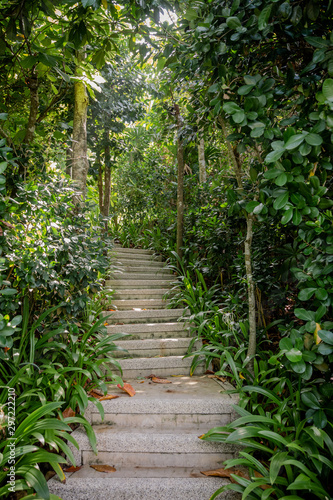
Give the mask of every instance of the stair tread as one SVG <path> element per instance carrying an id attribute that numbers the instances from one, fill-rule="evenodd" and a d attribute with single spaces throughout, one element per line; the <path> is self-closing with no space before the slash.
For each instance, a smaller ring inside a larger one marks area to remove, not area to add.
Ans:
<path id="1" fill-rule="evenodd" d="M 239 447 L 236 445 L 227 443 L 204 441 L 199 439 L 197 430 L 179 428 L 169 429 L 143 429 L 140 433 L 130 428 L 119 428 L 119 426 L 114 427 L 109 425 L 95 424 L 94 429 L 97 441 L 97 448 L 99 452 L 109 452 L 114 453 L 118 452 L 127 453 L 159 453 L 178 454 L 180 449 L 184 453 L 212 453 L 214 454 L 220 450 L 224 452 L 232 452 Z M 84 428 L 80 427 L 71 434 L 80 445 L 80 452 L 88 451 L 92 449 L 88 436 Z"/>
<path id="2" fill-rule="evenodd" d="M 229 481 L 221 478 L 211 477 L 169 477 L 165 478 L 155 477 L 145 477 L 141 478 L 133 477 L 115 477 L 110 474 L 101 473 L 103 477 L 98 476 L 94 474 L 92 477 L 85 477 L 77 476 L 75 473 L 68 478 L 66 485 L 62 483 L 55 477 L 50 480 L 52 493 L 59 495 L 64 500 L 113 500 L 196 500 L 208 499 L 217 489 L 224 485 L 229 484 Z M 217 496 L 217 500 L 227 499 L 228 500 L 235 500 L 240 498 L 238 494 L 232 491 L 228 491 Z"/>

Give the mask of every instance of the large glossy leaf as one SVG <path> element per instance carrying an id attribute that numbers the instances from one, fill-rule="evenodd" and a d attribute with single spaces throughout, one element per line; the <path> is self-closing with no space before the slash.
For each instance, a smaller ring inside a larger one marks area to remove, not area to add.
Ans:
<path id="1" fill-rule="evenodd" d="M 285 206 L 288 202 L 289 198 L 289 194 L 288 191 L 284 193 L 283 193 L 277 197 L 275 201 L 274 202 L 273 206 L 275 210 L 279 210 L 285 207 Z"/>

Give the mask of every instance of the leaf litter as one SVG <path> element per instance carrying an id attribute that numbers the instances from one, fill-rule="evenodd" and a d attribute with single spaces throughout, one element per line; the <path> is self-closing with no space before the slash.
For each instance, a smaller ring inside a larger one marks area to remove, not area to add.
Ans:
<path id="1" fill-rule="evenodd" d="M 109 473 L 117 471 L 116 470 L 116 468 L 112 466 L 108 465 L 91 465 L 89 466 L 99 472 Z"/>

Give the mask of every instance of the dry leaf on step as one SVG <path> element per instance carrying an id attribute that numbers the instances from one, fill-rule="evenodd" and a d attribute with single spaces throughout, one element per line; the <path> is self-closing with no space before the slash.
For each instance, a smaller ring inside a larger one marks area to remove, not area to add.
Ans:
<path id="1" fill-rule="evenodd" d="M 172 382 L 166 379 L 164 379 L 157 377 L 152 377 L 151 380 L 152 382 L 160 384 L 171 384 Z"/>
<path id="2" fill-rule="evenodd" d="M 226 382 L 227 380 L 226 378 L 215 375 L 208 375 L 208 378 L 215 379 L 217 379 L 221 381 L 222 382 Z"/>
<path id="3" fill-rule="evenodd" d="M 99 401 L 111 400 L 112 399 L 119 398 L 119 395 L 107 395 L 105 396 L 99 397 Z"/>
<path id="4" fill-rule="evenodd" d="M 76 416 L 75 415 L 75 412 L 72 410 L 73 409 L 69 407 L 67 408 L 62 412 L 63 418 L 67 418 Z"/>
<path id="5" fill-rule="evenodd" d="M 122 387 L 119 383 L 117 386 L 119 388 L 128 393 L 131 397 L 135 395 L 136 393 L 136 392 L 132 386 L 128 383 L 124 383 Z"/>
<path id="6" fill-rule="evenodd" d="M 93 389 L 87 393 L 90 395 L 92 394 L 90 393 L 94 393 L 102 397 L 103 395 L 104 397 L 104 393 L 100 390 L 96 388 Z"/>
<path id="7" fill-rule="evenodd" d="M 63 472 L 69 473 L 71 472 L 75 472 L 79 471 L 82 467 L 83 466 L 76 466 L 78 467 L 72 466 L 68 466 L 70 467 L 65 467 L 63 468 Z"/>
<path id="8" fill-rule="evenodd" d="M 89 466 L 99 472 L 104 472 L 106 473 L 115 472 L 116 470 L 117 469 L 112 466 L 106 465 L 91 465 Z"/>
<path id="9" fill-rule="evenodd" d="M 100 392 L 96 392 L 93 390 L 88 393 L 90 397 L 94 397 L 94 398 L 98 399 L 104 395 L 102 393 L 102 395 L 98 393 Z"/>
<path id="10" fill-rule="evenodd" d="M 229 478 L 232 482 L 236 482 L 232 479 L 231 474 L 237 475 L 241 477 L 245 477 L 249 479 L 249 476 L 243 473 L 242 471 L 231 468 L 229 469 L 222 468 L 220 469 L 205 471 L 201 471 L 201 474 L 205 475 L 205 476 Z"/>

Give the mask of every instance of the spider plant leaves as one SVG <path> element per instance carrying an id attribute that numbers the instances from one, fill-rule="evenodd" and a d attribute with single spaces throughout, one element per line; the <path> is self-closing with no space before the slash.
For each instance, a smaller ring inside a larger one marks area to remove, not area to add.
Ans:
<path id="1" fill-rule="evenodd" d="M 281 452 L 277 453 L 271 458 L 269 472 L 270 484 L 274 484 L 279 474 L 280 470 L 283 466 L 285 461 L 289 454 L 288 452 Z"/>

